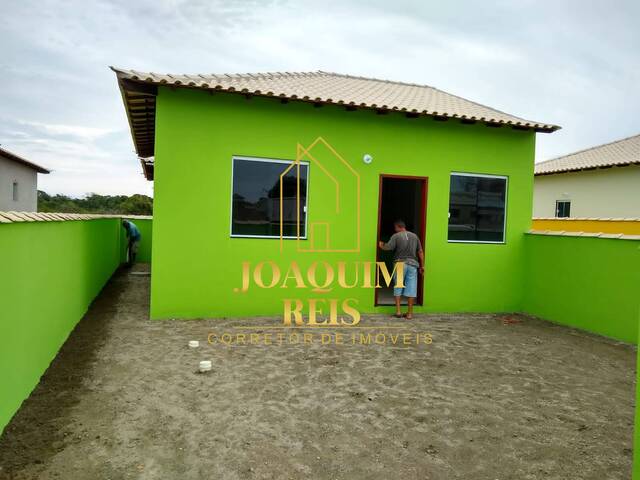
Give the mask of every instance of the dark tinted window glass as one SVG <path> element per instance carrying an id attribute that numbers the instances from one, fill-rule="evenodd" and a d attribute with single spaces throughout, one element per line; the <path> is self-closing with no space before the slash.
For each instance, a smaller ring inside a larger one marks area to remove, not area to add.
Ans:
<path id="1" fill-rule="evenodd" d="M 280 175 L 292 164 L 280 162 L 238 159 L 234 159 L 233 182 L 232 235 L 239 235 L 280 237 Z M 297 167 L 293 167 L 283 178 L 283 237 L 297 237 L 296 216 Z M 300 165 L 300 236 L 304 238 L 306 218 L 305 210 L 307 189 L 307 165 Z"/>
<path id="2" fill-rule="evenodd" d="M 451 175 L 448 236 L 448 240 L 467 241 L 500 242 L 504 241 L 505 206 L 506 194 L 506 179 L 497 177 L 487 177 L 460 175 Z"/>
<path id="3" fill-rule="evenodd" d="M 569 201 L 557 201 L 556 204 L 556 217 L 570 217 L 570 208 L 571 202 Z"/>

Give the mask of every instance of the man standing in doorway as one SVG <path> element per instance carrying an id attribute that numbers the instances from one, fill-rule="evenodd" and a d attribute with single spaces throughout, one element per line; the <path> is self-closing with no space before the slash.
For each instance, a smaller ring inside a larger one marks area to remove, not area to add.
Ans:
<path id="1" fill-rule="evenodd" d="M 418 272 L 422 275 L 424 272 L 424 255 L 421 243 L 419 237 L 415 234 L 407 230 L 404 221 L 398 219 L 394 224 L 394 233 L 387 244 L 379 240 L 379 246 L 382 250 L 393 251 L 394 255 L 394 262 L 404 262 L 404 288 L 400 288 L 394 287 L 394 295 L 396 310 L 395 317 L 400 318 L 403 316 L 401 312 L 401 296 L 407 297 L 408 310 L 404 317 L 408 319 L 412 319 L 413 305 L 417 294 Z M 397 276 L 394 273 L 395 285 L 398 284 Z"/>
<path id="2" fill-rule="evenodd" d="M 122 225 L 125 230 L 128 241 L 127 258 L 127 264 L 130 268 L 135 263 L 135 259 L 138 249 L 138 247 L 141 237 L 140 231 L 134 223 L 127 220 L 123 220 Z"/>

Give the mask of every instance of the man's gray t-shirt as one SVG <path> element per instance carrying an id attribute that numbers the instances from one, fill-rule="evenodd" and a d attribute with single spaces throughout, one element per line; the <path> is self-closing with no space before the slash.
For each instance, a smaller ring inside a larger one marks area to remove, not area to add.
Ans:
<path id="1" fill-rule="evenodd" d="M 392 235 L 389 241 L 385 245 L 383 249 L 385 250 L 394 251 L 394 262 L 402 261 L 408 265 L 419 267 L 419 263 L 417 253 L 422 247 L 419 237 L 414 233 L 407 231 L 402 231 Z"/>

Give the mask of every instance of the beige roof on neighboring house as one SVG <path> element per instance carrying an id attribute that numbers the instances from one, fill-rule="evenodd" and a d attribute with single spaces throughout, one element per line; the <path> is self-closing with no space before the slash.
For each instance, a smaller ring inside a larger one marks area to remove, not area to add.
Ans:
<path id="1" fill-rule="evenodd" d="M 522 129 L 531 129 L 541 132 L 552 132 L 560 128 L 555 125 L 523 119 L 445 92 L 429 86 L 352 76 L 319 71 L 315 72 L 282 73 L 170 75 L 112 68 L 117 76 L 127 111 L 137 153 L 142 157 L 153 156 L 155 100 L 157 86 L 164 86 L 222 91 L 248 95 L 253 95 L 324 104 L 343 105 L 348 108 L 364 108 L 377 110 L 383 113 L 387 111 L 403 112 L 410 116 L 432 116 L 441 119 L 456 118 L 468 123 L 481 122 L 496 126 L 504 125 Z"/>
<path id="2" fill-rule="evenodd" d="M 0 147 L 0 157 L 8 159 L 26 166 L 35 170 L 39 173 L 48 174 L 50 173 L 50 171 L 16 154 L 4 149 Z"/>
<path id="3" fill-rule="evenodd" d="M 617 166 L 625 166 L 633 164 L 640 164 L 640 134 L 613 142 L 583 150 L 564 156 L 538 163 L 535 166 L 535 175 L 542 175 L 610 167 Z"/>

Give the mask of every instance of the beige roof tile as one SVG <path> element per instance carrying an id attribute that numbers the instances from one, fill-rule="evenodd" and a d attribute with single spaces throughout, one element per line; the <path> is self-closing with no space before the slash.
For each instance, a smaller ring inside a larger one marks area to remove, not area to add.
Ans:
<path id="1" fill-rule="evenodd" d="M 640 235 L 630 234 L 615 234 L 598 232 L 600 233 L 584 232 L 573 232 L 559 231 L 543 230 L 530 229 L 526 233 L 530 235 L 558 236 L 563 237 L 583 237 L 620 240 L 631 240 L 636 241 L 640 240 Z"/>
<path id="2" fill-rule="evenodd" d="M 11 212 L 1 212 L 2 216 L 7 219 L 12 221 L 13 222 L 23 222 L 25 221 L 22 217 L 15 215 Z"/>
<path id="3" fill-rule="evenodd" d="M 127 111 L 132 134 L 138 155 L 142 157 L 152 157 L 154 152 L 155 95 L 159 86 L 213 90 L 326 104 L 334 104 L 371 109 L 402 112 L 415 115 L 425 115 L 443 118 L 456 118 L 471 122 L 477 121 L 497 125 L 507 125 L 515 128 L 532 129 L 543 132 L 551 132 L 561 128 L 555 125 L 524 119 L 448 93 L 430 86 L 346 75 L 321 71 L 311 72 L 287 72 L 244 74 L 209 74 L 175 75 L 119 69 L 111 67 L 117 76 Z"/>
<path id="4" fill-rule="evenodd" d="M 30 212 L 19 212 L 19 215 L 21 215 L 32 221 L 37 221 L 41 220 L 38 213 Z"/>
<path id="5" fill-rule="evenodd" d="M 153 220 L 153 216 L 139 215 L 127 215 L 105 214 L 82 214 L 60 213 L 26 212 L 18 212 L 12 211 L 8 212 L 0 211 L 0 224 L 9 223 L 44 221 L 64 221 L 85 220 L 108 219 L 118 218 L 127 219 Z"/>
<path id="6" fill-rule="evenodd" d="M 21 221 L 31 221 L 33 220 L 22 212 L 10 211 L 11 212 L 6 212 L 12 215 Z M 14 219 L 14 221 L 18 221 L 16 220 Z"/>
<path id="7" fill-rule="evenodd" d="M 640 164 L 640 134 L 613 142 L 580 151 L 564 156 L 537 163 L 535 166 L 535 175 L 542 175 L 583 170 L 616 166 L 624 166 L 634 164 Z"/>

